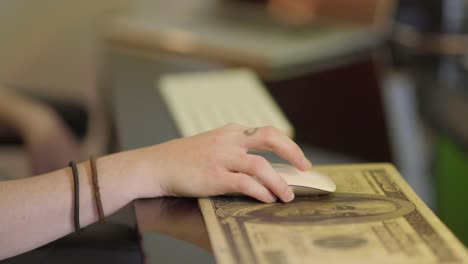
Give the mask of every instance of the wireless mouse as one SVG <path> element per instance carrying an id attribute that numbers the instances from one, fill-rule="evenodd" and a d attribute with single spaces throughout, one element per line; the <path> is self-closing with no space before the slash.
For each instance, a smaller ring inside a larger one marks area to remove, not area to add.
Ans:
<path id="1" fill-rule="evenodd" d="M 292 166 L 285 164 L 272 164 L 273 168 L 277 171 L 279 175 L 285 179 L 289 186 L 291 186 L 293 191 L 296 196 L 313 195 L 321 195 L 333 192 L 336 190 L 336 186 L 334 182 L 327 176 L 323 174 L 316 171 L 311 170 L 307 171 L 301 171 Z"/>

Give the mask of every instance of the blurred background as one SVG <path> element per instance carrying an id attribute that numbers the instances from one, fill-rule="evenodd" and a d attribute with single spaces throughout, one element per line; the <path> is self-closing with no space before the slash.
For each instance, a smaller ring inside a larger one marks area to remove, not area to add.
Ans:
<path id="1" fill-rule="evenodd" d="M 155 81 L 160 74 L 240 67 L 250 69 L 258 76 L 294 128 L 294 138 L 312 154 L 307 156 L 317 164 L 353 162 L 392 162 L 420 196 L 464 243 L 468 245 L 468 201 L 465 190 L 468 186 L 468 0 L 352 0 L 183 0 L 167 1 L 157 0 L 41 1 L 7 0 L 0 2 L 0 178 L 5 180 L 35 175 L 66 166 L 69 160 L 85 160 L 91 153 L 100 155 L 120 150 L 119 131 L 115 108 L 115 86 L 119 85 L 113 69 L 126 58 L 148 61 Z M 139 87 L 135 84 L 126 96 L 137 96 Z"/>

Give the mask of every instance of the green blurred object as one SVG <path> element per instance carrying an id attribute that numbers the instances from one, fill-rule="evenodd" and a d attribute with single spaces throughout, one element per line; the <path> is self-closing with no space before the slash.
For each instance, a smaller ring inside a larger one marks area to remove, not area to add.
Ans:
<path id="1" fill-rule="evenodd" d="M 467 247 L 468 243 L 468 150 L 464 148 L 448 137 L 444 136 L 440 136 L 436 144 L 435 175 L 436 179 L 436 188 L 438 196 L 437 213 L 442 220 Z"/>

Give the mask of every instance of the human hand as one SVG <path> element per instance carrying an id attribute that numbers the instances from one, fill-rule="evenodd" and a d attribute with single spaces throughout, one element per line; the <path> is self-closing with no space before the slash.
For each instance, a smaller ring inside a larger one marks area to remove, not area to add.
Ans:
<path id="1" fill-rule="evenodd" d="M 264 202 L 275 202 L 277 197 L 286 202 L 292 201 L 294 195 L 284 179 L 278 175 L 267 160 L 260 156 L 248 153 L 249 150 L 270 151 L 275 153 L 301 170 L 308 170 L 312 166 L 299 147 L 288 137 L 277 129 L 272 127 L 249 128 L 236 124 L 229 124 L 220 128 L 190 137 L 175 140 L 159 145 L 149 147 L 137 152 L 139 156 L 136 160 L 141 159 L 145 161 L 145 176 L 149 183 L 145 188 L 150 188 L 148 196 L 186 196 L 199 197 L 219 195 L 230 193 L 242 193 Z"/>

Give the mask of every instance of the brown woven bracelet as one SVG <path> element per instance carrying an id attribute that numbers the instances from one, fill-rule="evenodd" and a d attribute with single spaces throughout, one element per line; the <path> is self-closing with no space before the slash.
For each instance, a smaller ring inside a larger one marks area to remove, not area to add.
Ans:
<path id="1" fill-rule="evenodd" d="M 90 158 L 91 167 L 92 171 L 92 178 L 94 191 L 94 195 L 97 208 L 97 210 L 99 218 L 99 223 L 104 225 L 105 221 L 105 220 L 103 208 L 100 195 L 100 191 L 98 182 L 98 178 L 96 162 L 95 156 L 91 155 Z"/>

